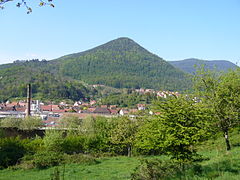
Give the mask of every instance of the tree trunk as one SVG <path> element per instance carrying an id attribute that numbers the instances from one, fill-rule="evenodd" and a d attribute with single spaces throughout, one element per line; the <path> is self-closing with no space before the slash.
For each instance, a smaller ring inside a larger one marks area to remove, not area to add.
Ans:
<path id="1" fill-rule="evenodd" d="M 228 135 L 228 131 L 227 129 L 224 133 L 225 142 L 226 142 L 227 151 L 231 150 L 230 142 L 229 139 Z"/>
<path id="2" fill-rule="evenodd" d="M 131 157 L 132 151 L 131 153 L 132 150 L 131 145 L 129 145 L 127 146 L 128 152 L 128 157 Z"/>

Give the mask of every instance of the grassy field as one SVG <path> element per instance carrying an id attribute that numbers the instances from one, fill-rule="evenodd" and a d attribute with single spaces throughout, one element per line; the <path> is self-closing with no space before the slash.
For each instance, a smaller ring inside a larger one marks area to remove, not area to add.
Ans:
<path id="1" fill-rule="evenodd" d="M 225 149 L 224 138 L 219 138 L 206 142 L 199 147 L 199 152 L 207 159 L 200 163 L 202 166 L 202 172 L 200 175 L 192 174 L 187 172 L 184 178 L 181 179 L 195 180 L 202 179 L 232 180 L 240 180 L 240 135 L 236 131 L 232 137 L 231 135 L 231 141 L 233 149 L 227 153 Z M 126 157 L 110 157 L 106 158 L 102 158 L 98 160 L 98 163 L 94 164 L 69 164 L 65 166 L 58 166 L 57 169 L 59 170 L 61 178 L 62 179 L 64 173 L 64 180 L 107 180 L 117 179 L 118 180 L 122 179 L 123 180 L 131 178 L 131 174 L 140 162 L 141 157 L 134 157 L 130 158 Z M 56 167 L 43 170 L 32 169 L 34 170 L 12 170 L 10 169 L 0 170 L 0 180 L 46 180 L 51 179 L 52 174 L 56 171 Z M 156 158 L 152 156 L 153 157 L 144 157 L 147 158 Z"/>
<path id="2" fill-rule="evenodd" d="M 130 179 L 130 174 L 133 170 L 138 164 L 139 162 L 138 158 L 118 157 L 112 157 L 110 158 L 104 158 L 99 160 L 99 163 L 91 165 L 86 165 L 70 164 L 65 166 L 58 166 L 58 170 L 60 171 L 61 177 L 64 171 L 64 180 L 76 180 L 80 179 L 85 180 L 90 180 L 97 179 L 95 180 L 126 179 Z M 0 180 L 46 180 L 51 178 L 51 174 L 53 174 L 56 169 L 55 167 L 44 170 L 0 170 Z"/>

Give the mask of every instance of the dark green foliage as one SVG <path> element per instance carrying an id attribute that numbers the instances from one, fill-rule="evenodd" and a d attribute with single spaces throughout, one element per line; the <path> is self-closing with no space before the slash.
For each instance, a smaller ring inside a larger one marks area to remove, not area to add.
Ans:
<path id="1" fill-rule="evenodd" d="M 6 168 L 6 167 L 14 165 L 23 157 L 25 153 L 25 149 L 23 144 L 21 140 L 17 137 L 18 138 L 1 138 L 0 141 L 0 168 L 2 167 Z"/>
<path id="2" fill-rule="evenodd" d="M 126 88 L 141 88 L 139 87 L 173 90 L 181 90 L 186 89 L 188 85 L 183 72 L 175 68 L 161 58 L 147 51 L 147 50 L 140 46 L 132 40 L 127 38 L 119 38 L 93 49 L 80 53 L 65 56 L 53 61 L 59 64 L 61 73 L 67 76 L 85 81 L 91 84 L 103 84 L 118 88 L 128 87 Z"/>
<path id="3" fill-rule="evenodd" d="M 26 97 L 26 85 L 31 82 L 32 86 L 33 96 L 39 99 L 65 99 L 78 100 L 84 98 L 88 98 L 97 95 L 96 90 L 85 86 L 80 80 L 90 84 L 102 84 L 118 88 L 149 88 L 169 90 L 185 90 L 191 86 L 188 79 L 183 72 L 175 68 L 161 58 L 151 53 L 133 41 L 127 38 L 120 38 L 85 52 L 68 55 L 52 61 L 40 61 L 37 59 L 29 61 L 15 61 L 13 64 L 0 65 L 0 101 L 5 101 L 10 98 L 22 97 Z"/>
<path id="4" fill-rule="evenodd" d="M 4 138 L 5 137 L 5 133 L 3 129 L 0 128 L 0 138 Z M 0 119 L 0 123 L 1 125 L 1 121 Z"/>
<path id="5" fill-rule="evenodd" d="M 37 152 L 37 153 L 33 155 L 32 163 L 35 168 L 43 169 L 46 168 L 58 165 L 63 161 L 63 154 L 58 152 L 48 151 L 41 151 Z"/>
<path id="6" fill-rule="evenodd" d="M 10 65 L 6 66 L 0 66 L 0 78 L 1 76 L 0 85 L 0 101 L 5 101 L 10 98 L 25 97 L 27 96 L 27 84 L 30 83 L 32 84 L 32 89 L 33 97 L 41 99 L 52 99 L 56 100 L 61 99 L 68 99 L 77 100 L 88 97 L 90 95 L 96 93 L 89 88 L 85 87 L 81 82 L 74 80 L 69 79 L 57 74 L 56 66 L 46 61 L 41 61 L 33 60 L 29 61 L 20 63 L 14 63 Z"/>
<path id="7" fill-rule="evenodd" d="M 62 145 L 63 151 L 68 154 L 83 153 L 87 150 L 85 148 L 86 138 L 84 136 L 76 135 L 71 135 L 66 137 L 65 137 Z"/>

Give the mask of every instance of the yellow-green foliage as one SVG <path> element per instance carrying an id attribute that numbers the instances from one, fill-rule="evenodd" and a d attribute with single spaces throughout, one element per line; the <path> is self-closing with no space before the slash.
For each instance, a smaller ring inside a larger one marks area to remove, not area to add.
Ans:
<path id="1" fill-rule="evenodd" d="M 42 125 L 42 120 L 40 118 L 36 117 L 19 118 L 9 117 L 10 118 L 5 118 L 1 120 L 1 124 L 0 122 L 1 127 L 9 127 L 22 129 L 27 130 L 29 130 L 41 127 Z"/>

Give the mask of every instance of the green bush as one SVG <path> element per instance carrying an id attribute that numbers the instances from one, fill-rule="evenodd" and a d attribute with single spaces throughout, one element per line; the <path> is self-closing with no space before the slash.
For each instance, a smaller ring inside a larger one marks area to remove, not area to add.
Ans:
<path id="1" fill-rule="evenodd" d="M 75 163 L 82 164 L 86 164 L 90 165 L 95 164 L 101 163 L 100 162 L 96 160 L 93 156 L 82 154 L 74 154 L 72 155 L 64 154 L 63 159 L 64 157 L 64 163 L 67 164 Z"/>
<path id="2" fill-rule="evenodd" d="M 22 120 L 23 119 L 10 117 L 9 118 L 5 118 L 1 120 L 1 125 L 0 123 L 1 127 L 14 127 L 19 128 Z"/>
<path id="3" fill-rule="evenodd" d="M 135 169 L 131 176 L 133 180 L 149 180 L 156 179 L 154 180 L 171 179 L 181 179 L 185 176 L 186 172 L 186 171 L 193 176 L 196 175 L 200 175 L 202 172 L 202 168 L 199 164 L 195 164 L 191 162 L 182 162 L 178 161 L 170 160 L 163 161 L 158 159 L 153 159 L 155 160 L 143 160 L 139 166 Z"/>
<path id="4" fill-rule="evenodd" d="M 62 145 L 62 149 L 64 153 L 70 154 L 79 153 L 83 153 L 85 150 L 84 146 L 85 142 L 85 140 L 84 136 L 75 136 L 71 135 L 66 137 L 65 137 L 63 142 Z"/>
<path id="5" fill-rule="evenodd" d="M 37 128 L 42 126 L 43 124 L 41 119 L 37 117 L 26 117 L 28 118 L 21 119 L 20 124 L 18 128 L 21 129 L 29 130 Z"/>
<path id="6" fill-rule="evenodd" d="M 62 163 L 63 161 L 63 154 L 58 152 L 46 151 L 41 151 L 34 154 L 32 161 L 31 161 L 34 167 L 40 169 L 48 168 L 49 167 L 56 166 Z"/>
<path id="7" fill-rule="evenodd" d="M 13 137 L 11 138 L 1 138 L 0 141 L 0 167 L 6 168 L 6 167 L 14 165 L 23 157 L 26 151 L 22 142 L 19 138 L 20 137 L 13 138 Z"/>
<path id="8" fill-rule="evenodd" d="M 30 140 L 31 139 L 27 139 L 23 140 L 26 151 L 30 154 L 33 154 L 44 149 L 43 144 L 43 139 L 41 137 L 37 136 L 35 138 Z"/>
<path id="9" fill-rule="evenodd" d="M 95 135 L 91 135 L 86 138 L 85 147 L 87 153 L 93 153 L 100 152 L 100 147 L 99 147 L 101 143 L 101 138 Z"/>
<path id="10" fill-rule="evenodd" d="M 45 132 L 45 135 L 43 139 L 43 147 L 45 150 L 46 151 L 58 152 L 62 152 L 63 150 L 63 145 L 64 141 L 63 132 L 58 130 L 50 130 Z"/>
<path id="11" fill-rule="evenodd" d="M 0 128 L 0 138 L 4 138 L 5 137 L 5 133 L 3 129 Z M 1 125 L 1 121 L 0 119 L 0 123 Z"/>

